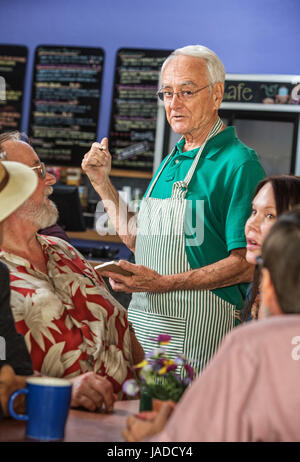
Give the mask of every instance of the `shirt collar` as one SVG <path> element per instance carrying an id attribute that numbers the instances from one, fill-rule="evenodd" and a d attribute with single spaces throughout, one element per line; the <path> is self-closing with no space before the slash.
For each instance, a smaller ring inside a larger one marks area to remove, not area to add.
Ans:
<path id="1" fill-rule="evenodd" d="M 183 136 L 176 144 L 174 154 L 179 155 L 186 157 L 194 158 L 197 153 L 199 149 L 199 147 L 196 148 L 188 151 L 183 152 L 183 148 L 185 143 L 185 139 Z"/>
<path id="2" fill-rule="evenodd" d="M 29 269 L 31 268 L 31 263 L 26 259 L 25 258 L 10 252 L 6 252 L 6 251 L 0 248 L 0 258 L 17 266 L 22 266 Z M 47 245 L 47 243 L 44 239 L 43 237 L 38 234 L 36 234 L 37 239 L 41 245 L 44 253 L 47 255 L 46 249 Z"/>
<path id="3" fill-rule="evenodd" d="M 217 154 L 224 146 L 229 141 L 231 141 L 238 138 L 237 137 L 235 127 L 231 126 L 230 126 L 220 132 L 208 141 L 203 151 L 202 156 L 208 159 L 211 158 Z"/>
<path id="4" fill-rule="evenodd" d="M 5 263 L 5 261 L 12 263 L 15 265 L 19 266 L 23 266 L 27 268 L 30 268 L 31 266 L 29 261 L 24 258 L 11 253 L 6 251 L 2 249 L 0 249 L 0 256 L 1 260 Z"/>
<path id="5" fill-rule="evenodd" d="M 64 245 L 64 240 L 58 246 L 56 239 L 48 236 L 44 236 L 37 233 L 36 237 L 40 244 L 45 255 L 49 258 L 50 254 L 55 254 L 55 252 L 61 254 L 65 257 L 66 255 L 72 260 L 76 258 L 75 252 L 68 245 Z M 31 264 L 28 260 L 24 258 L 9 252 L 7 252 L 0 248 L 0 258 L 2 258 L 9 262 L 13 263 L 14 265 L 18 265 L 23 266 L 27 268 L 31 268 Z"/>
<path id="6" fill-rule="evenodd" d="M 235 127 L 229 126 L 210 139 L 208 141 L 202 153 L 201 157 L 204 157 L 208 159 L 215 155 L 223 148 L 227 141 L 237 138 Z M 183 147 L 185 143 L 185 139 L 183 136 L 176 144 L 172 155 L 179 155 L 194 158 L 199 149 L 199 147 L 192 150 L 186 152 L 182 152 Z"/>
<path id="7" fill-rule="evenodd" d="M 76 254 L 72 247 L 68 245 L 65 241 L 59 238 L 37 234 L 37 239 L 41 245 L 43 250 L 48 256 L 52 253 L 58 253 L 66 257 L 66 255 L 69 259 L 73 260 L 76 258 Z M 58 244 L 57 239 L 59 239 L 59 243 Z"/>

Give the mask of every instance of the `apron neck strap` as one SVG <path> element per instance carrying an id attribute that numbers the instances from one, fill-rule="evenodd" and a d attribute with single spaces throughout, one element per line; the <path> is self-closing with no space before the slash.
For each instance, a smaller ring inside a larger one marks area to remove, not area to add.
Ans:
<path id="1" fill-rule="evenodd" d="M 189 184 L 194 173 L 202 153 L 208 140 L 212 138 L 219 133 L 223 125 L 223 123 L 219 116 L 207 136 L 207 137 L 204 142 L 199 149 L 199 150 L 184 180 L 186 186 L 187 188 Z"/>
<path id="2" fill-rule="evenodd" d="M 172 195 L 174 190 L 180 190 L 180 195 L 185 195 L 189 184 L 196 168 L 199 160 L 201 156 L 203 150 L 208 140 L 218 134 L 221 129 L 223 125 L 222 121 L 219 116 L 216 121 L 204 142 L 201 146 L 184 180 L 183 181 L 175 182 L 173 185 Z M 150 195 L 161 173 L 167 164 L 169 160 L 175 151 L 175 147 L 164 161 L 164 164 L 159 173 L 153 182 L 146 196 L 146 197 L 150 197 Z M 182 136 L 179 141 L 180 141 L 184 138 Z"/>

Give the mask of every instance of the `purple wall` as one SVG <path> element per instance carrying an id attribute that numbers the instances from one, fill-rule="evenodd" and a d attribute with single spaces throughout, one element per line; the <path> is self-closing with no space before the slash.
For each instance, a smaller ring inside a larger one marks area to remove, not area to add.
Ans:
<path id="1" fill-rule="evenodd" d="M 22 129 L 27 132 L 30 101 L 32 70 L 35 46 L 42 44 L 49 44 L 83 46 L 101 46 L 105 51 L 105 59 L 98 136 L 102 137 L 108 135 L 115 60 L 117 49 L 123 47 L 157 48 L 172 49 L 186 45 L 199 43 L 207 46 L 215 51 L 224 63 L 227 73 L 300 74 L 300 60 L 299 55 L 300 33 L 299 21 L 300 13 L 300 0 L 215 0 L 211 2 L 199 0 L 41 0 L 0 0 L 0 44 L 22 44 L 28 46 L 29 52 Z"/>

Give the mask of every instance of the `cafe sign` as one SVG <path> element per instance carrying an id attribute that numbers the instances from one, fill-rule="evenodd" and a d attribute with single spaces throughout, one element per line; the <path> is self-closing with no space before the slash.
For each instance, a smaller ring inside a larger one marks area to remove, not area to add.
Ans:
<path id="1" fill-rule="evenodd" d="M 242 105 L 255 105 L 255 109 L 259 109 L 258 104 L 262 110 L 273 107 L 273 110 L 281 110 L 295 112 L 300 112 L 300 75 L 257 75 L 235 74 L 226 74 L 223 102 L 221 108 L 233 108 Z"/>

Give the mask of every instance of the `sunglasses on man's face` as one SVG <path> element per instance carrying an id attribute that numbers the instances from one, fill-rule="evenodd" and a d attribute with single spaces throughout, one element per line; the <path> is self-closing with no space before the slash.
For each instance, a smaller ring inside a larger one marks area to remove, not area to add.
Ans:
<path id="1" fill-rule="evenodd" d="M 31 168 L 32 170 L 36 170 L 38 175 L 41 179 L 44 179 L 46 175 L 47 171 L 46 173 L 46 167 L 44 163 L 42 161 L 38 166 L 32 167 Z"/>

